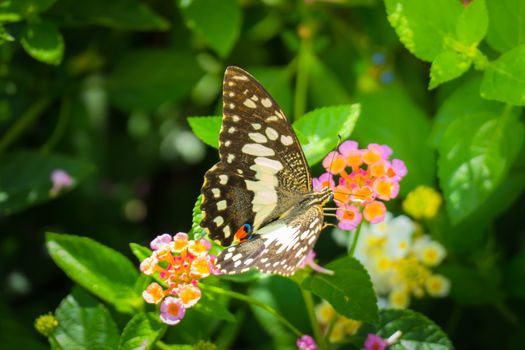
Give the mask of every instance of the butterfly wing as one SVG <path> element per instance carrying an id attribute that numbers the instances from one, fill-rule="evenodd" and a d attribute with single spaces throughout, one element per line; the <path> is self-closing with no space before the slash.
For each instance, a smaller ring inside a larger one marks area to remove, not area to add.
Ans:
<path id="1" fill-rule="evenodd" d="M 287 276 L 292 274 L 298 269 L 308 253 L 314 246 L 321 231 L 323 221 L 322 210 L 320 206 L 313 206 L 307 209 L 300 208 L 296 211 L 298 215 L 293 215 L 286 219 L 277 220 L 259 230 L 257 234 L 247 242 L 233 246 L 224 250 L 218 255 L 216 267 L 226 274 L 238 274 L 255 267 L 262 272 L 278 274 Z"/>
<path id="2" fill-rule="evenodd" d="M 223 83 L 223 116 L 219 142 L 220 161 L 205 174 L 205 180 L 201 192 L 203 196 L 202 204 L 203 218 L 201 225 L 208 233 L 211 238 L 226 246 L 232 243 L 236 231 L 245 223 L 252 224 L 254 231 L 277 218 L 296 204 L 301 195 L 311 190 L 311 180 L 306 160 L 294 131 L 278 105 L 268 93 L 251 75 L 237 67 L 227 67 Z"/>

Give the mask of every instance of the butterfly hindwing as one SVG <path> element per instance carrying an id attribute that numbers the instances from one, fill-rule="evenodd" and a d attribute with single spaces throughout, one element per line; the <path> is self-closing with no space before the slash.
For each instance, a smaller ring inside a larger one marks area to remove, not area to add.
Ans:
<path id="1" fill-rule="evenodd" d="M 248 242 L 231 247 L 222 251 L 217 258 L 217 267 L 226 274 L 235 274 L 247 271 L 254 266 L 261 272 L 285 275 L 291 275 L 300 267 L 308 252 L 313 248 L 321 230 L 323 222 L 322 212 L 319 206 L 313 206 L 307 209 L 301 207 L 294 211 L 298 215 L 293 215 L 286 219 L 278 220 L 264 227 Z"/>
<path id="2" fill-rule="evenodd" d="M 236 230 L 246 223 L 252 225 L 255 230 L 274 220 L 297 203 L 301 196 L 311 190 L 311 179 L 303 152 L 292 128 L 279 106 L 260 84 L 246 72 L 236 67 L 228 67 L 225 73 L 223 85 L 224 112 L 219 140 L 219 148 L 220 162 L 207 172 L 202 190 L 203 198 L 201 207 L 205 217 L 201 224 L 209 233 L 210 237 L 223 245 L 231 245 Z"/>

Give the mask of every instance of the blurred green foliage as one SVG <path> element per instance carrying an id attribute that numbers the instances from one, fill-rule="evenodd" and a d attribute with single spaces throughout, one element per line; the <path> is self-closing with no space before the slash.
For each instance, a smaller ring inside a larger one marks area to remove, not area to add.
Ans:
<path id="1" fill-rule="evenodd" d="M 440 271 L 453 282 L 449 299 L 417 302 L 413 307 L 440 325 L 457 349 L 521 349 L 525 327 L 525 226 L 523 222 L 525 175 L 523 112 L 525 94 L 525 0 L 384 0 L 143 0 L 5 0 L 0 2 L 0 277 L 4 287 L 0 293 L 0 348 L 45 349 L 45 339 L 32 330 L 33 319 L 52 310 L 60 321 L 53 347 L 108 348 L 128 349 L 160 339 L 171 344 L 191 344 L 210 339 L 225 348 L 294 348 L 295 336 L 264 311 L 212 294 L 178 326 L 167 331 L 139 300 L 146 281 L 139 277 L 132 254 L 142 258 L 149 253 L 141 246 L 161 232 L 200 230 L 192 215 L 204 173 L 218 158 L 216 149 L 205 146 L 196 136 L 216 148 L 220 118 L 186 118 L 221 115 L 221 79 L 226 65 L 237 65 L 249 71 L 266 87 L 290 118 L 313 165 L 337 144 L 337 134 L 366 143 L 386 143 L 394 149 L 394 157 L 405 160 L 409 173 L 401 188 L 402 197 L 421 183 L 441 189 L 446 208 L 423 226 L 448 249 L 448 256 Z M 311 333 L 297 285 L 280 278 L 259 279 L 253 275 L 230 278 L 240 283 L 232 287 L 281 311 L 301 332 Z M 404 329 L 408 339 L 394 348 L 401 349 L 422 345 L 437 350 L 451 345 L 440 329 L 425 317 L 410 311 L 379 311 L 379 322 L 367 329 L 388 338 L 396 329 Z M 359 270 L 354 280 L 336 282 L 335 286 L 319 277 L 308 278 L 303 284 L 327 299 L 353 296 L 352 283 L 369 283 L 354 259 L 337 263 Z M 53 195 L 50 174 L 55 169 L 64 169 L 75 179 L 72 187 Z M 341 253 L 328 235 L 322 235 L 317 250 L 321 263 L 328 263 Z M 46 231 L 70 233 L 84 237 L 54 234 L 44 235 Z M 361 346 L 364 332 L 354 343 L 344 346 Z M 374 321 L 378 313 L 365 314 L 364 319 Z M 373 303 L 373 294 L 359 296 Z M 399 214 L 399 205 L 393 204 L 389 209 Z M 225 286 L 223 279 L 210 284 Z"/>

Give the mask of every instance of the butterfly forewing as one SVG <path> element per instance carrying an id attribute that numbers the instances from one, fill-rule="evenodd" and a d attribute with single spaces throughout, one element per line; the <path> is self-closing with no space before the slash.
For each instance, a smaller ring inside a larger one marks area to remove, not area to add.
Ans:
<path id="1" fill-rule="evenodd" d="M 225 73 L 223 85 L 223 118 L 219 141 L 219 149 L 220 161 L 206 173 L 202 190 L 203 200 L 201 207 L 204 215 L 201 225 L 209 232 L 209 236 L 223 245 L 231 245 L 235 232 L 245 223 L 252 225 L 255 231 L 278 218 L 297 203 L 303 195 L 311 190 L 311 179 L 303 152 L 292 128 L 279 106 L 260 84 L 249 74 L 237 67 L 228 67 Z"/>

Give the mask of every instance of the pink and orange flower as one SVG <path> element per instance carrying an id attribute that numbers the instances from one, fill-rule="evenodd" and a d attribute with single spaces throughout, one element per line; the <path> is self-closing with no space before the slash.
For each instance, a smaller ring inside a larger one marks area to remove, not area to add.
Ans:
<path id="1" fill-rule="evenodd" d="M 190 240 L 186 233 L 180 232 L 175 235 L 164 234 L 157 237 L 151 242 L 150 246 L 153 250 L 152 255 L 143 260 L 139 269 L 146 275 L 157 275 L 164 286 L 156 282 L 152 282 L 143 293 L 143 298 L 147 303 L 156 304 L 160 303 L 160 317 L 162 321 L 170 325 L 178 324 L 185 314 L 185 310 L 195 305 L 201 299 L 201 291 L 198 286 L 198 280 L 213 274 L 217 274 L 220 272 L 214 268 L 216 257 L 208 253 L 212 246 L 206 239 Z"/>
<path id="2" fill-rule="evenodd" d="M 378 223 L 384 220 L 386 212 L 386 208 L 383 202 L 396 198 L 399 192 L 399 182 L 407 173 L 407 169 L 403 161 L 398 159 L 388 160 L 394 151 L 386 145 L 370 144 L 364 149 L 359 149 L 357 141 L 345 141 L 340 145 L 338 150 L 329 153 L 322 162 L 326 172 L 317 178 L 313 178 L 313 186 L 315 190 L 321 190 L 324 186 L 332 189 L 334 193 L 334 200 L 338 208 L 336 214 L 339 221 L 338 228 L 345 230 L 352 230 L 358 227 L 363 218 L 370 223 Z"/>

